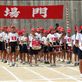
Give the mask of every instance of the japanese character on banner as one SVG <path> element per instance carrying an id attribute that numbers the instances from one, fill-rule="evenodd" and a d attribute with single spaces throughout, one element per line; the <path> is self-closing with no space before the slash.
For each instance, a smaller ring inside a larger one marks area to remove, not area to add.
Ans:
<path id="1" fill-rule="evenodd" d="M 17 18 L 19 16 L 20 12 L 19 10 L 18 12 L 18 8 L 14 7 L 10 9 L 7 7 L 5 11 L 4 17 L 5 15 L 6 17 L 9 16 L 12 18 L 13 17 Z"/>
<path id="2" fill-rule="evenodd" d="M 39 14 L 44 18 L 48 17 L 47 16 L 47 12 L 48 8 L 47 7 L 41 8 L 42 7 L 38 8 L 33 8 L 32 17 L 35 17 L 36 14 Z"/>

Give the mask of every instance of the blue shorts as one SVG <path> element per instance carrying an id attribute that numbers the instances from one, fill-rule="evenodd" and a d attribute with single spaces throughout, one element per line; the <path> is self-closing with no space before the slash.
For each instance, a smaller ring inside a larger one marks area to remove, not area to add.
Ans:
<path id="1" fill-rule="evenodd" d="M 73 48 L 73 52 L 74 54 L 78 54 L 78 46 L 77 48 L 74 44 Z"/>
<path id="2" fill-rule="evenodd" d="M 27 53 L 28 49 L 27 51 L 27 44 L 23 44 L 21 48 L 22 53 Z"/>

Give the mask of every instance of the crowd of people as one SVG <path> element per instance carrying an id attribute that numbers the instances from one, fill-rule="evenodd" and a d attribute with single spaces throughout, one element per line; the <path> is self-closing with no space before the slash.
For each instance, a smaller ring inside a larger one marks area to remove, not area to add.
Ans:
<path id="1" fill-rule="evenodd" d="M 74 31 L 73 35 L 72 32 L 72 31 L 70 27 L 69 27 L 65 30 L 66 29 L 58 24 L 57 23 L 55 27 L 51 25 L 48 29 L 44 29 L 43 27 L 33 28 L 31 28 L 31 31 L 30 31 L 27 36 L 27 32 L 26 29 L 18 29 L 14 26 L 13 25 L 9 27 L 5 26 L 4 27 L 0 27 L 0 60 L 5 63 L 7 63 L 10 67 L 13 66 L 17 66 L 17 64 L 18 60 L 21 64 L 25 64 L 27 63 L 31 66 L 32 66 L 34 62 L 32 61 L 35 61 L 35 66 L 38 66 L 40 63 L 37 62 L 42 62 L 46 64 L 50 64 L 50 66 L 56 66 L 56 63 L 57 61 L 66 62 L 67 64 L 74 63 L 74 67 L 75 66 L 79 65 L 80 69 L 81 77 L 82 75 L 82 33 L 82 26 L 78 27 L 76 24 L 73 29 Z"/>

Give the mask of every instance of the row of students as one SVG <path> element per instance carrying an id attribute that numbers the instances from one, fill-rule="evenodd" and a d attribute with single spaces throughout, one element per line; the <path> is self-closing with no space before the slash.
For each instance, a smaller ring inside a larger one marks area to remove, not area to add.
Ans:
<path id="1" fill-rule="evenodd" d="M 74 52 L 74 54 L 77 54 L 78 50 L 77 51 L 78 47 L 75 46 L 76 42 L 75 44 L 76 38 L 75 40 L 76 36 L 76 35 L 71 36 L 71 30 L 69 27 L 67 30 L 67 35 L 65 32 L 64 28 L 60 26 L 58 26 L 55 30 L 53 26 L 50 26 L 48 30 L 46 30 L 41 27 L 36 29 L 34 28 L 31 29 L 31 32 L 28 37 L 26 36 L 25 35 L 25 30 L 24 30 L 17 32 L 16 33 L 16 29 L 15 26 L 11 26 L 11 32 L 10 29 L 6 27 L 5 26 L 3 30 L 1 27 L 0 32 L 1 30 L 0 35 L 0 47 L 1 45 L 0 53 L 1 55 L 0 56 L 1 60 L 5 62 L 7 61 L 7 62 L 10 66 L 14 66 L 18 64 L 17 63 L 16 59 L 19 58 L 20 62 L 24 64 L 26 60 L 32 67 L 32 63 L 33 58 L 35 61 L 35 65 L 38 65 L 38 60 L 43 60 L 43 62 L 48 63 L 50 63 L 51 66 L 56 65 L 56 59 L 62 59 L 64 62 L 66 58 L 68 60 L 65 62 L 70 63 L 72 60 L 72 49 Z M 78 60 L 77 55 L 75 55 L 75 65 L 77 64 L 76 61 L 79 61 Z M 77 34 L 77 31 L 76 32 Z M 77 57 L 77 60 L 76 59 Z"/>

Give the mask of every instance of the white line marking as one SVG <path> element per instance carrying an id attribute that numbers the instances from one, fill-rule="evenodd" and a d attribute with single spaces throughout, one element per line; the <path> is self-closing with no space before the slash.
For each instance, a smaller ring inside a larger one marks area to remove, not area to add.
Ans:
<path id="1" fill-rule="evenodd" d="M 39 81 L 47 81 L 43 79 L 32 79 L 30 80 L 25 80 L 23 81 L 28 82 Z M 72 80 L 68 78 L 54 78 L 56 79 L 50 79 L 55 81 L 56 80 L 66 80 L 64 79 L 68 80 Z M 4 81 L 0 81 L 1 82 L 17 82 L 14 80 L 8 80 L 6 81 L 5 79 Z"/>
<path id="2" fill-rule="evenodd" d="M 49 79 L 38 73 L 28 68 L 24 67 L 23 68 L 31 72 L 40 77 L 49 82 L 54 82 Z"/>
<path id="3" fill-rule="evenodd" d="M 43 66 L 47 69 L 48 69 L 57 73 L 69 78 L 74 80 L 78 82 L 82 82 L 82 81 L 79 80 L 71 76 L 61 72 L 51 68 L 45 67 L 47 66 L 41 65 Z"/>
<path id="4" fill-rule="evenodd" d="M 18 82 L 24 82 L 21 80 L 14 74 L 4 66 L 1 67 L 14 77 L 17 81 Z"/>
<path id="5" fill-rule="evenodd" d="M 79 70 L 77 69 L 72 68 L 74 67 L 66 67 L 68 68 L 76 71 L 79 72 Z"/>

